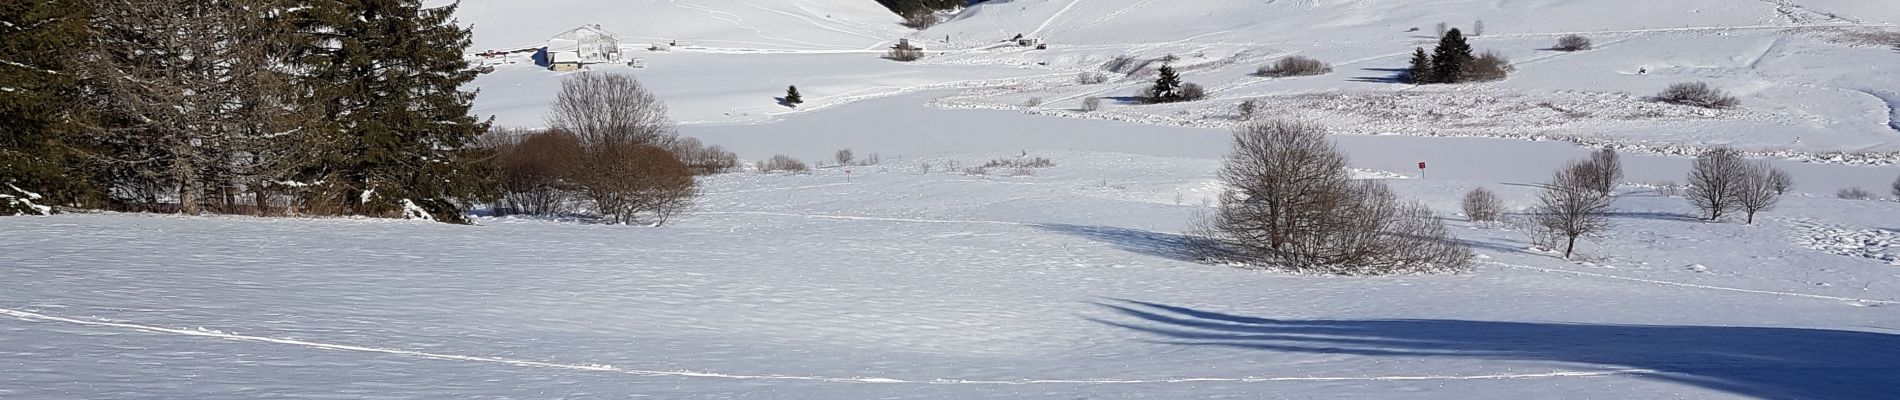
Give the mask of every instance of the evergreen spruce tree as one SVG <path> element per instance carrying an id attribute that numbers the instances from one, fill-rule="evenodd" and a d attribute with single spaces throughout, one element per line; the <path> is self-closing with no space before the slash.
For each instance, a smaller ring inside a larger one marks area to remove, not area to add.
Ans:
<path id="1" fill-rule="evenodd" d="M 73 138 L 71 107 L 78 82 L 61 64 L 72 57 L 84 36 L 86 13 L 79 2 L 71 0 L 11 0 L 0 3 L 0 61 L 0 95 L 0 197 L 0 211 L 0 216 L 49 212 L 47 205 L 66 204 L 81 200 L 92 186 L 79 171 L 67 145 Z"/>
<path id="2" fill-rule="evenodd" d="M 789 87 L 786 95 L 784 98 L 785 103 L 793 105 L 802 104 L 802 97 L 795 85 Z"/>
<path id="3" fill-rule="evenodd" d="M 419 208 L 440 222 L 464 222 L 465 204 L 490 199 L 498 189 L 474 157 L 473 143 L 490 125 L 468 114 L 476 93 L 459 90 L 478 75 L 461 56 L 470 44 L 471 31 L 453 24 L 454 5 L 424 9 L 421 0 L 312 0 L 303 11 L 304 31 L 320 34 L 326 43 L 304 60 L 314 82 L 312 89 L 324 102 L 334 146 L 327 150 L 322 164 L 305 170 L 308 181 L 323 181 L 325 201 L 336 202 L 348 214 L 394 216 Z"/>
<path id="4" fill-rule="evenodd" d="M 1150 102 L 1161 103 L 1176 101 L 1180 99 L 1179 89 L 1181 86 L 1181 81 L 1174 69 L 1170 66 L 1165 64 L 1159 68 L 1159 75 L 1154 86 L 1149 89 L 1148 97 Z"/>
<path id="5" fill-rule="evenodd" d="M 1437 83 L 1457 83 L 1462 81 L 1467 67 L 1475 57 L 1471 48 L 1460 30 L 1453 28 L 1448 31 L 1435 50 L 1432 59 L 1433 81 Z"/>
<path id="6" fill-rule="evenodd" d="M 1422 47 L 1417 48 L 1410 61 L 1410 65 L 1407 71 L 1407 80 L 1414 84 L 1427 84 L 1434 83 L 1432 59 Z"/>

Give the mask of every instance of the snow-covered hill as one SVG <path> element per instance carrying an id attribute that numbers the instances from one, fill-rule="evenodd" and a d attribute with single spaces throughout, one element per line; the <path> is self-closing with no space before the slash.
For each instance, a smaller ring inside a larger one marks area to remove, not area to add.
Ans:
<path id="1" fill-rule="evenodd" d="M 847 0 L 783 2 L 769 10 L 747 2 L 640 2 L 606 5 L 579 2 L 529 7 L 502 2 L 464 4 L 483 42 L 529 43 L 551 32 L 597 19 L 549 16 L 636 14 L 664 22 L 606 26 L 638 40 L 678 37 L 692 45 L 666 52 L 630 51 L 647 62 L 644 70 L 598 64 L 597 70 L 637 74 L 674 106 L 675 117 L 688 123 L 754 123 L 876 97 L 934 89 L 973 89 L 942 106 L 1014 109 L 1036 97 L 1048 111 L 1075 109 L 1085 97 L 1121 98 L 1138 93 L 1157 62 L 1145 69 L 1116 71 L 1108 84 L 1079 85 L 1075 73 L 1101 70 L 1118 56 L 1143 61 L 1173 55 L 1189 80 L 1211 88 L 1211 100 L 1163 106 L 1112 106 L 1097 115 L 1056 112 L 1043 114 L 1215 127 L 1230 125 L 1233 106 L 1249 98 L 1272 103 L 1277 113 L 1317 120 L 1353 133 L 1562 138 L 1589 143 L 1695 148 L 1726 144 L 1791 158 L 1830 159 L 1824 152 L 1900 152 L 1900 131 L 1893 126 L 1892 88 L 1900 86 L 1900 55 L 1878 39 L 1900 12 L 1848 2 L 1687 0 L 1666 2 L 1633 0 L 1435 1 L 1339 0 L 1280 1 L 1024 0 L 987 2 L 970 8 L 925 31 L 904 30 L 884 10 Z M 1471 31 L 1481 20 L 1484 27 L 1473 46 L 1507 55 L 1519 70 L 1509 79 L 1496 83 L 1417 87 L 1392 81 L 1414 47 L 1430 46 L 1437 22 Z M 478 113 L 497 115 L 503 125 L 537 126 L 561 75 L 515 65 L 479 80 Z M 1646 102 L 1644 98 L 1675 82 L 1706 81 L 1742 97 L 1741 110 L 1718 113 Z M 1333 64 L 1336 72 L 1323 76 L 1277 79 L 1252 76 L 1254 68 L 1286 55 L 1310 56 Z M 899 63 L 877 58 L 879 47 L 906 37 L 933 50 L 922 62 Z M 1557 35 L 1583 33 L 1598 42 L 1595 50 L 1568 53 L 1549 50 Z M 771 100 L 791 85 L 800 85 L 813 102 L 796 111 Z M 1033 50 L 1002 43 L 1019 33 L 1048 42 L 1049 50 Z M 569 22 L 518 23 L 502 16 L 519 14 Z M 733 38 L 767 31 L 796 41 Z M 1892 162 L 1900 156 L 1882 154 L 1849 162 Z M 778 8 L 813 10 L 834 19 L 819 19 Z"/>

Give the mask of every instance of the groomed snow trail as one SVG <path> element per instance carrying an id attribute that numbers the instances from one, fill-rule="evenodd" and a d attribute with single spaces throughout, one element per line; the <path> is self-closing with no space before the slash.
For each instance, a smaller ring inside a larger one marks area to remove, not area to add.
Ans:
<path id="1" fill-rule="evenodd" d="M 162 334 L 179 335 L 307 347 L 331 350 L 386 354 L 438 360 L 500 364 L 524 367 L 615 373 L 649 377 L 672 377 L 749 380 L 804 381 L 855 384 L 997 385 L 1070 384 L 1149 384 L 1226 382 L 1231 383 L 1288 382 L 1478 380 L 1536 379 L 1547 378 L 1581 378 L 1660 373 L 1650 369 L 1617 369 L 1590 371 L 1556 371 L 1540 373 L 1518 373 L 1467 375 L 1346 376 L 1210 377 L 1159 379 L 1043 379 L 987 380 L 943 378 L 921 379 L 901 379 L 877 377 L 839 377 L 784 375 L 750 375 L 681 370 L 672 371 L 631 369 L 602 364 L 571 364 L 492 357 L 449 354 L 235 334 L 216 330 L 170 328 L 130 323 L 71 318 L 13 309 L 0 309 L 0 314 L 24 321 L 59 323 L 115 328 Z"/>

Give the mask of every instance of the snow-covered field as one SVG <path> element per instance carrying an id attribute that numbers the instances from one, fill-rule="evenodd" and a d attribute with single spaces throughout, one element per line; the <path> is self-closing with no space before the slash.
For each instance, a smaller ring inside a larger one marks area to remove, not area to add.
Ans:
<path id="1" fill-rule="evenodd" d="M 1368 398 L 1891 399 L 1900 374 L 1900 224 L 1900 201 L 1833 199 L 1834 190 L 1858 186 L 1881 194 L 1897 175 L 1900 52 L 1864 40 L 1866 32 L 1899 31 L 1900 8 L 1853 0 L 1274 0 L 997 0 L 969 9 L 930 30 L 914 32 L 869 0 L 465 1 L 459 18 L 476 27 L 475 51 L 529 46 L 582 23 L 617 31 L 646 68 L 596 64 L 596 71 L 634 74 L 667 102 L 683 133 L 755 160 L 782 153 L 815 162 L 842 148 L 881 155 L 881 165 L 825 168 L 803 176 L 736 173 L 707 177 L 696 209 L 658 229 L 517 218 L 479 218 L 476 226 L 365 219 L 275 219 L 99 214 L 0 219 L 0 399 L 137 398 L 426 398 L 999 399 Z M 1215 198 L 1236 102 L 1262 100 L 1270 113 L 1328 125 L 1360 173 L 1434 207 L 1480 258 L 1467 274 L 1362 278 L 1295 275 L 1190 262 L 1179 232 Z M 1575 143 L 1624 146 L 1627 174 L 1609 234 L 1584 241 L 1574 262 L 1531 248 L 1523 233 L 1472 225 L 1456 214 L 1458 197 L 1476 186 L 1495 190 L 1514 209 L 1534 202 L 1534 183 L 1590 150 Z M 1692 151 L 1715 143 L 1745 147 L 1794 175 L 1796 192 L 1752 224 L 1698 222 L 1688 204 L 1653 187 L 1684 178 Z M 1387 81 L 1440 20 L 1466 27 L 1481 18 L 1488 27 L 1473 45 L 1508 53 L 1520 69 L 1511 79 L 1490 84 L 1415 87 Z M 479 78 L 476 112 L 507 126 L 537 127 L 563 75 L 516 63 Z M 1074 76 L 1122 55 L 1149 58 L 1180 55 L 1185 77 L 1215 90 L 1213 100 L 1164 106 L 1126 104 L 1151 69 L 1113 75 L 1107 84 L 1077 85 Z M 1683 80 L 1706 80 L 1743 97 L 1741 109 L 1714 112 L 1650 103 L 1641 97 Z M 1331 61 L 1334 74 L 1283 80 L 1249 76 L 1255 67 L 1289 53 Z M 1056 162 L 1029 175 L 961 173 L 988 160 L 1026 155 Z M 905 37 L 931 47 L 931 57 L 909 65 L 876 58 L 879 49 Z M 1575 54 L 1540 50 L 1567 32 L 1587 32 L 1600 48 Z M 1018 32 L 1050 41 L 1046 52 L 994 45 Z M 787 85 L 799 85 L 808 102 L 797 110 L 774 104 Z M 1111 100 L 1097 113 L 1073 110 L 1089 95 Z M 647 52 L 647 42 L 681 41 L 669 52 Z"/>
<path id="2" fill-rule="evenodd" d="M 907 157 L 880 167 L 828 169 L 807 176 L 736 174 L 713 177 L 698 212 L 660 229 L 487 218 L 478 226 L 372 220 L 305 220 L 103 214 L 0 219 L 0 279 L 0 378 L 4 398 L 627 398 L 1554 398 L 1589 392 L 1615 398 L 1879 398 L 1900 382 L 1900 270 L 1886 263 L 1805 247 L 1816 224 L 1868 231 L 1900 216 L 1894 203 L 1796 197 L 1755 226 L 1693 222 L 1681 200 L 1630 187 L 1620 204 L 1616 232 L 1583 248 L 1587 262 L 1567 262 L 1529 250 L 1517 233 L 1451 222 L 1482 256 L 1478 271 L 1464 275 L 1361 278 L 1286 275 L 1185 262 L 1176 234 L 1210 191 L 1215 160 L 1088 152 L 1031 152 L 1059 163 L 1028 177 L 973 176 L 942 172 L 944 164 L 974 165 L 999 153 Z M 1474 182 L 1395 178 L 1395 188 L 1443 207 Z M 1527 201 L 1529 188 L 1488 184 L 1516 205 Z M 938 164 L 928 175 L 909 165 Z"/>

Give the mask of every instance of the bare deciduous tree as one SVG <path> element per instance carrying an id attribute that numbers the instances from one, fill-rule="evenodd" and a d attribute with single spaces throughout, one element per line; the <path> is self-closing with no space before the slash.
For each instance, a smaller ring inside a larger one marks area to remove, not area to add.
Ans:
<path id="1" fill-rule="evenodd" d="M 1623 178 L 1623 169 L 1620 157 L 1614 149 L 1606 148 L 1592 153 L 1588 161 L 1588 170 L 1591 174 L 1585 177 L 1588 186 L 1606 196 L 1614 195 L 1614 190 Z"/>
<path id="2" fill-rule="evenodd" d="M 1614 199 L 1591 187 L 1592 176 L 1598 174 L 1590 161 L 1576 162 L 1555 173 L 1551 182 L 1545 185 L 1539 195 L 1540 205 L 1533 210 L 1532 217 L 1535 224 L 1565 239 L 1563 257 L 1567 259 L 1573 256 L 1577 239 L 1607 230 L 1610 226 L 1608 215 Z"/>
<path id="3" fill-rule="evenodd" d="M 1492 192 L 1481 187 L 1474 189 L 1466 194 L 1463 199 L 1461 205 L 1462 210 L 1470 221 L 1481 223 L 1493 223 L 1498 222 L 1503 212 L 1503 205 L 1500 199 Z"/>
<path id="4" fill-rule="evenodd" d="M 838 150 L 834 155 L 834 159 L 839 166 L 846 166 L 851 165 L 855 158 L 855 154 L 850 148 Z"/>
<path id="5" fill-rule="evenodd" d="M 792 157 L 784 155 L 775 155 L 767 160 L 758 162 L 757 165 L 758 170 L 765 173 L 778 172 L 801 173 L 809 171 L 809 166 L 805 163 Z"/>
<path id="6" fill-rule="evenodd" d="M 623 143 L 591 146 L 584 157 L 586 166 L 579 176 L 581 190 L 593 201 L 597 211 L 611 223 L 626 224 L 645 222 L 658 227 L 672 216 L 685 209 L 697 195 L 697 185 L 689 168 L 667 149 L 651 145 Z"/>
<path id="7" fill-rule="evenodd" d="M 1743 169 L 1742 178 L 1736 188 L 1736 203 L 1738 208 L 1746 214 L 1746 222 L 1752 224 L 1753 217 L 1758 212 L 1770 209 L 1779 201 L 1781 194 L 1777 189 L 1779 169 L 1773 167 L 1765 161 L 1747 162 Z"/>
<path id="8" fill-rule="evenodd" d="M 1769 179 L 1777 195 L 1786 195 L 1794 186 L 1792 178 L 1784 171 L 1780 169 L 1774 169 L 1770 171 Z"/>
<path id="9" fill-rule="evenodd" d="M 1706 219 L 1713 221 L 1719 219 L 1723 213 L 1734 210 L 1738 207 L 1737 200 L 1741 183 L 1746 174 L 1746 165 L 1740 153 L 1732 149 L 1724 147 L 1718 147 L 1706 151 L 1695 160 L 1688 178 L 1686 196 L 1692 205 L 1707 215 Z"/>
<path id="10" fill-rule="evenodd" d="M 667 115 L 667 107 L 632 75 L 583 72 L 565 77 L 547 118 L 548 127 L 576 134 L 586 146 L 632 144 L 657 145 L 674 136 L 673 126 Z"/>
<path id="11" fill-rule="evenodd" d="M 1239 251 L 1232 254 L 1245 261 L 1270 263 L 1293 270 L 1359 275 L 1413 272 L 1457 271 L 1468 267 L 1470 251 L 1451 240 L 1444 226 L 1429 208 L 1417 203 L 1401 201 L 1379 181 L 1355 181 L 1350 178 L 1344 157 L 1326 137 L 1326 131 L 1319 126 L 1287 121 L 1257 121 L 1236 129 L 1234 154 L 1224 163 L 1220 176 L 1231 188 L 1221 195 L 1221 206 L 1210 228 L 1214 239 Z"/>

